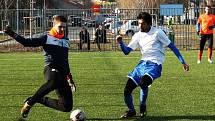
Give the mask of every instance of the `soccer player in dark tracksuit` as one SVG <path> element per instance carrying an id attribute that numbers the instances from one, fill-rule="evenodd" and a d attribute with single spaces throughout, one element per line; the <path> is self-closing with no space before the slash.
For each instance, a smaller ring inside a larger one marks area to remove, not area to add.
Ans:
<path id="1" fill-rule="evenodd" d="M 29 112 L 32 106 L 36 103 L 40 103 L 46 106 L 60 111 L 67 112 L 71 111 L 73 107 L 73 103 L 72 88 L 75 89 L 75 85 L 72 79 L 72 75 L 71 75 L 69 66 L 68 57 L 69 43 L 69 39 L 65 37 L 65 34 L 64 34 L 66 26 L 67 20 L 64 16 L 55 16 L 54 20 L 53 21 L 53 27 L 48 34 L 42 36 L 38 38 L 32 38 L 28 39 L 24 38 L 12 31 L 10 27 L 7 26 L 4 31 L 7 34 L 26 47 L 36 47 L 43 46 L 45 60 L 44 75 L 46 81 L 36 92 L 33 96 L 28 98 L 25 102 L 21 110 L 21 114 L 23 118 L 27 118 Z M 56 94 L 57 94 L 59 99 L 53 99 L 49 97 L 44 97 L 53 90 L 56 90 Z"/>

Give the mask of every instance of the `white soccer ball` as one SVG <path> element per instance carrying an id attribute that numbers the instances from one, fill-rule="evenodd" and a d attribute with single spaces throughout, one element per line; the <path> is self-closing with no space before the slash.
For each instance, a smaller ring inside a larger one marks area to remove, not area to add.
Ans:
<path id="1" fill-rule="evenodd" d="M 70 121 L 86 121 L 86 116 L 84 112 L 85 111 L 83 111 L 79 109 L 75 109 L 77 110 L 73 110 L 70 115 Z"/>

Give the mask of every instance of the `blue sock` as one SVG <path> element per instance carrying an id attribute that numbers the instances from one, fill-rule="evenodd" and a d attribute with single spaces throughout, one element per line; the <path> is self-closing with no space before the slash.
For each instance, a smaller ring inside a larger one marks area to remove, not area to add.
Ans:
<path id="1" fill-rule="evenodd" d="M 125 95 L 124 98 L 124 100 L 130 112 L 131 110 L 131 112 L 135 111 L 133 103 L 133 100 L 132 95 Z"/>

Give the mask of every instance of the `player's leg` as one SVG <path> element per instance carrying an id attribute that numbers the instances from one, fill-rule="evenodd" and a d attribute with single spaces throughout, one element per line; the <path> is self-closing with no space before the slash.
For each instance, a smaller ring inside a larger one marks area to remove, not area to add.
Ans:
<path id="1" fill-rule="evenodd" d="M 47 82 L 40 87 L 33 96 L 29 98 L 25 101 L 24 105 L 21 110 L 21 114 L 23 118 L 26 118 L 27 117 L 31 107 L 37 102 L 39 102 L 39 100 L 50 92 L 54 90 L 56 87 L 56 85 L 58 85 L 56 80 L 59 80 L 59 74 L 56 69 L 53 69 L 47 66 L 48 67 L 45 67 L 44 71 L 45 77 L 47 81 Z"/>
<path id="2" fill-rule="evenodd" d="M 83 42 L 80 38 L 79 46 L 79 50 L 82 50 Z"/>
<path id="3" fill-rule="evenodd" d="M 147 115 L 146 103 L 148 94 L 148 87 L 152 84 L 153 80 L 154 80 L 159 77 L 161 76 L 162 66 L 152 62 L 146 62 L 146 64 L 144 64 L 144 73 L 141 78 L 140 81 L 139 86 L 140 84 L 141 89 L 140 98 L 140 116 L 143 117 Z"/>
<path id="4" fill-rule="evenodd" d="M 40 103 L 46 106 L 60 111 L 67 112 L 71 111 L 73 107 L 73 98 L 71 88 L 66 80 L 67 79 L 63 80 L 62 81 L 61 83 L 56 90 L 56 94 L 58 95 L 58 99 L 54 99 L 49 97 L 44 97 L 40 100 L 39 104 Z"/>
<path id="5" fill-rule="evenodd" d="M 143 117 L 147 115 L 147 111 L 146 108 L 147 110 L 146 106 L 146 102 L 148 95 L 148 88 L 144 88 L 146 89 L 141 89 L 140 92 L 140 116 Z"/>
<path id="6" fill-rule="evenodd" d="M 60 110 L 64 112 L 70 112 L 72 110 L 73 106 L 73 96 L 71 88 L 68 83 L 66 79 L 64 82 L 64 86 L 61 87 L 56 90 L 56 92 L 59 98 L 58 105 L 59 103 L 59 108 L 58 106 L 59 110 Z"/>
<path id="7" fill-rule="evenodd" d="M 32 97 L 27 98 L 24 104 L 24 105 L 21 110 L 21 114 L 23 118 L 26 118 L 27 117 L 31 107 L 37 102 L 39 102 L 40 99 L 44 96 L 50 92 L 54 90 L 54 89 L 49 88 L 51 87 L 51 84 L 47 82 L 48 83 L 43 84 Z"/>
<path id="8" fill-rule="evenodd" d="M 148 86 L 152 84 L 152 78 L 150 76 L 146 75 L 145 75 L 141 78 L 140 87 L 141 87 L 140 94 L 140 116 L 143 117 L 147 115 L 146 104 L 147 99 L 148 95 Z"/>
<path id="9" fill-rule="evenodd" d="M 101 48 L 100 45 L 100 41 L 101 41 L 99 37 L 98 36 L 98 40 L 96 42 L 97 46 L 100 52 Z"/>
<path id="10" fill-rule="evenodd" d="M 89 52 L 90 50 L 90 39 L 88 39 L 87 42 L 87 48 Z"/>
<path id="11" fill-rule="evenodd" d="M 201 35 L 200 44 L 200 49 L 198 53 L 198 59 L 197 64 L 200 64 L 202 59 L 202 56 L 204 48 L 206 41 L 207 40 L 206 35 Z"/>
<path id="12" fill-rule="evenodd" d="M 124 89 L 124 101 L 127 106 L 129 110 L 124 113 L 124 114 L 120 117 L 123 118 L 131 117 L 137 114 L 136 113 L 133 103 L 133 99 L 132 94 L 133 91 L 137 86 L 131 78 L 128 78 L 128 80 Z"/>
<path id="13" fill-rule="evenodd" d="M 212 64 L 213 62 L 212 57 L 213 43 L 213 34 L 209 35 L 208 36 L 208 62 Z"/>

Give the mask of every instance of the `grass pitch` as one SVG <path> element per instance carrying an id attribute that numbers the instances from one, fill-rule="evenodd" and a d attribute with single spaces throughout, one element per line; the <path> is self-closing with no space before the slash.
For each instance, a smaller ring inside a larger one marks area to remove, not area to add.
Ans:
<path id="1" fill-rule="evenodd" d="M 126 121 L 178 121 L 214 121 L 215 119 L 215 70 L 215 64 L 210 64 L 207 62 L 206 51 L 205 51 L 202 63 L 198 65 L 196 64 L 197 56 L 197 51 L 184 51 L 182 54 L 187 62 L 190 66 L 190 72 L 184 72 L 180 63 L 172 52 L 167 51 L 166 55 L 166 59 L 164 64 L 161 78 L 157 79 L 149 89 L 149 95 L 147 105 L 148 113 L 147 117 L 143 118 L 135 117 Z M 81 53 L 70 53 L 70 65 L 77 87 L 77 91 L 74 95 L 74 109 L 78 108 L 84 110 L 86 113 L 88 121 L 116 121 L 123 120 L 118 117 L 127 109 L 123 100 L 123 90 L 127 79 L 126 75 L 133 69 L 140 59 L 140 52 L 134 52 L 127 56 L 123 55 L 122 52 L 89 52 L 83 52 Z M 25 99 L 30 96 L 44 83 L 43 74 L 43 58 L 42 53 L 34 53 L 26 52 L 24 53 L 0 53 L 0 121 L 16 121 L 20 116 L 20 109 Z M 44 105 L 36 104 L 32 109 L 29 115 L 28 121 L 69 121 L 69 113 L 64 113 L 42 106 Z M 133 92 L 135 108 L 139 113 L 139 87 Z M 53 91 L 50 95 L 52 97 L 57 97 Z"/>

